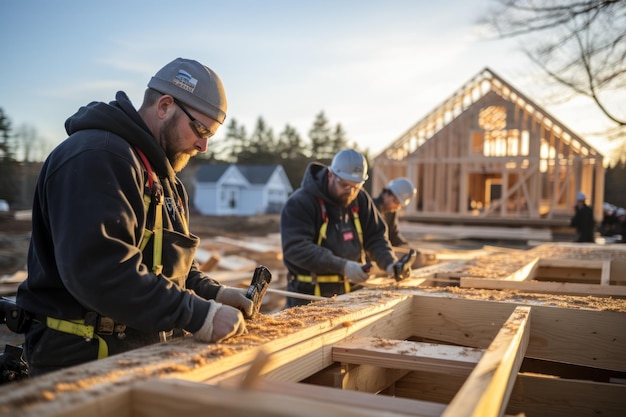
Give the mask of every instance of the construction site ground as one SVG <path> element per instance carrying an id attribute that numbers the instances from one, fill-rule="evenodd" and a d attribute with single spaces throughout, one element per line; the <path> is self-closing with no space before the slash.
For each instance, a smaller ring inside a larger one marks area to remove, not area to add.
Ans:
<path id="1" fill-rule="evenodd" d="M 194 214 L 191 220 L 191 230 L 204 241 L 211 241 L 216 238 L 225 240 L 230 239 L 245 242 L 271 235 L 278 239 L 279 227 L 279 215 L 261 215 L 249 217 L 229 216 L 212 217 Z M 522 250 L 530 248 L 528 240 L 492 239 L 455 239 L 452 232 L 437 236 L 430 233 L 426 235 L 410 234 L 408 237 L 413 247 L 422 251 L 441 261 L 468 258 L 487 247 L 497 247 Z M 7 213 L 0 213 L 0 278 L 10 276 L 18 272 L 26 270 L 26 262 L 31 228 L 30 219 L 11 215 Z M 23 336 L 9 332 L 5 325 L 0 325 L 0 353 L 4 348 L 5 344 L 19 345 L 23 340 Z M 271 311 L 281 310 L 282 306 L 279 301 L 270 307 Z M 558 235 L 561 240 L 571 240 L 573 236 L 563 235 Z M 4 296 L 11 297 L 15 294 L 4 294 Z"/>

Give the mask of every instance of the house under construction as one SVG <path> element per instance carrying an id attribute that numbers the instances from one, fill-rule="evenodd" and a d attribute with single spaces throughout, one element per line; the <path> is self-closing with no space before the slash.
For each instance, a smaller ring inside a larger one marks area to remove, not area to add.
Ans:
<path id="1" fill-rule="evenodd" d="M 580 190 L 587 195 L 588 203 L 593 206 L 596 220 L 601 221 L 604 183 L 603 156 L 581 138 L 489 69 L 485 68 L 443 103 L 413 126 L 374 159 L 372 190 L 375 196 L 393 178 L 404 176 L 412 180 L 417 189 L 417 195 L 413 203 L 406 209 L 406 218 L 417 221 L 432 217 L 466 222 L 486 220 L 511 224 L 559 224 L 557 220 L 571 217 L 576 193 Z"/>

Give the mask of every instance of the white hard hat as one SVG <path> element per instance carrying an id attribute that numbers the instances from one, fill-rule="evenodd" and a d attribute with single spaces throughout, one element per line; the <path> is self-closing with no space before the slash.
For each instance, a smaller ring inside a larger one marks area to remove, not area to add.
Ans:
<path id="1" fill-rule="evenodd" d="M 386 188 L 390 190 L 393 194 L 405 207 L 409 204 L 411 200 L 415 195 L 417 191 L 410 180 L 406 178 L 398 178 L 389 182 Z"/>
<path id="2" fill-rule="evenodd" d="M 625 215 L 626 214 L 626 210 L 625 209 L 620 207 L 621 208 L 617 208 L 616 212 L 616 216 L 620 217 L 621 216 Z"/>
<path id="3" fill-rule="evenodd" d="M 364 156 L 358 152 L 352 149 L 346 149 L 338 152 L 333 158 L 330 168 L 333 174 L 344 180 L 359 183 L 366 181 L 368 178 L 367 169 L 368 171 L 368 165 Z"/>
<path id="4" fill-rule="evenodd" d="M 578 191 L 576 195 L 576 200 L 579 201 L 585 201 L 586 199 L 586 195 L 582 192 Z"/>

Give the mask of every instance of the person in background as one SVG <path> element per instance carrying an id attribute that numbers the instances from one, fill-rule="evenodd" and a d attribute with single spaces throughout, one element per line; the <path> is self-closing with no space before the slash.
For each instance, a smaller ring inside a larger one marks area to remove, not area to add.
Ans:
<path id="1" fill-rule="evenodd" d="M 602 236 L 612 236 L 619 233 L 619 222 L 616 213 L 616 207 L 612 204 L 605 202 L 603 205 L 603 217 L 600 226 L 599 231 Z"/>
<path id="2" fill-rule="evenodd" d="M 161 68 L 149 82 L 140 108 L 136 110 L 125 93 L 120 91 L 111 103 L 92 102 L 67 119 L 65 126 L 69 137 L 53 150 L 42 167 L 35 190 L 32 214 L 32 234 L 28 257 L 28 277 L 19 287 L 15 303 L 34 320 L 25 334 L 24 353 L 32 376 L 102 358 L 191 332 L 198 341 L 206 343 L 217 342 L 246 331 L 242 311 L 252 312 L 252 304 L 239 289 L 223 286 L 200 271 L 195 260 L 199 239 L 189 231 L 188 196 L 177 175 L 195 154 L 206 152 L 209 139 L 224 122 L 227 104 L 222 82 L 214 71 L 194 60 L 178 58 Z"/>
<path id="3" fill-rule="evenodd" d="M 626 243 L 626 209 L 620 207 L 616 209 L 616 216 L 618 220 L 617 233 L 620 237 L 617 243 Z"/>
<path id="4" fill-rule="evenodd" d="M 592 208 L 586 204 L 586 195 L 581 192 L 577 192 L 576 199 L 575 213 L 570 222 L 570 226 L 575 227 L 577 232 L 577 236 L 575 242 L 595 242 L 595 223 Z"/>
<path id="5" fill-rule="evenodd" d="M 408 178 L 396 178 L 388 183 L 388 184 L 381 192 L 378 197 L 373 199 L 374 203 L 384 219 L 388 229 L 388 238 L 394 247 L 407 247 L 409 243 L 399 230 L 398 217 L 398 212 L 403 208 L 409 205 L 416 193 L 416 189 Z"/>
<path id="6" fill-rule="evenodd" d="M 369 276 L 363 268 L 367 258 L 372 259 L 380 269 L 392 276 L 397 259 L 386 236 L 386 225 L 370 197 L 362 188 L 368 177 L 368 166 L 365 157 L 354 149 L 344 149 L 335 154 L 329 167 L 313 161 L 307 167 L 300 187 L 289 198 L 282 209 L 280 219 L 280 230 L 284 264 L 288 271 L 288 291 L 330 297 L 352 291 L 355 285 L 367 280 Z M 286 307 L 305 304 L 309 301 L 288 297 Z"/>

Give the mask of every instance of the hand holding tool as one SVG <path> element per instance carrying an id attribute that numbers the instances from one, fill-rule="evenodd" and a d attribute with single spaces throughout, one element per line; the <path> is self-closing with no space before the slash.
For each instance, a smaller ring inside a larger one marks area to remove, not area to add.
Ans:
<path id="1" fill-rule="evenodd" d="M 265 266 L 259 265 L 255 269 L 251 283 L 246 293 L 246 298 L 252 300 L 253 304 L 252 312 L 249 316 L 245 311 L 244 313 L 245 319 L 251 319 L 259 312 L 263 298 L 269 287 L 272 277 L 271 272 Z"/>
<path id="2" fill-rule="evenodd" d="M 408 278 L 411 274 L 411 267 L 415 260 L 417 256 L 417 252 L 411 248 L 408 253 L 402 256 L 396 263 L 392 264 L 392 268 L 388 268 L 392 270 L 392 276 L 398 281 Z"/>

